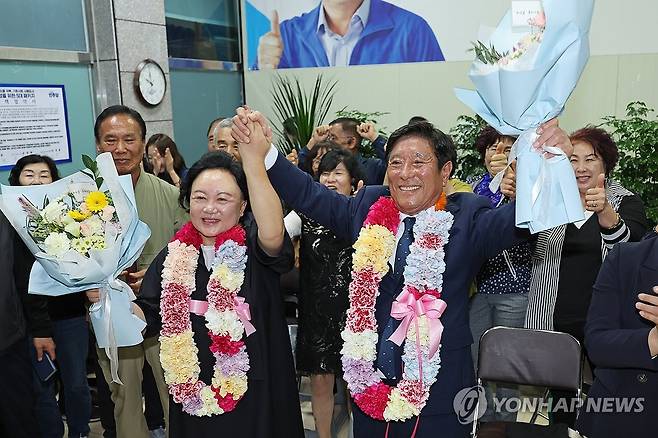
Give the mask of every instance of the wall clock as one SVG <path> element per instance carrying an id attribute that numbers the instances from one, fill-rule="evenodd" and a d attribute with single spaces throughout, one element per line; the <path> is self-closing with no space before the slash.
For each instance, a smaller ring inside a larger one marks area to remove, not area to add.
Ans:
<path id="1" fill-rule="evenodd" d="M 157 62 L 151 59 L 144 59 L 138 66 L 135 72 L 134 83 L 135 90 L 140 99 L 148 106 L 156 106 L 161 103 L 164 98 L 166 90 L 166 77 L 164 71 Z"/>

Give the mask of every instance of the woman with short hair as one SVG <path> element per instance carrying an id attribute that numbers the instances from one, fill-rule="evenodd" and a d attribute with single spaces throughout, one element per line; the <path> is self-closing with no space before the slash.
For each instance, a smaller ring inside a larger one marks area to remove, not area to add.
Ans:
<path id="1" fill-rule="evenodd" d="M 602 263 L 608 252 L 616 243 L 641 240 L 649 226 L 642 200 L 611 177 L 619 157 L 617 146 L 609 134 L 602 129 L 588 126 L 569 135 L 575 149 L 569 160 L 571 160 L 586 219 L 580 222 L 560 226 L 539 233 L 533 259 L 533 273 L 530 288 L 526 327 L 534 329 L 553 330 L 569 333 L 583 344 L 586 318 L 592 295 L 592 289 Z M 555 421 L 572 425 L 575 421 L 575 412 L 554 414 Z"/>
<path id="2" fill-rule="evenodd" d="M 191 167 L 181 187 L 180 204 L 189 210 L 191 220 L 173 237 L 172 241 L 156 258 L 145 274 L 135 313 L 143 312 L 147 325 L 147 335 L 160 334 L 160 357 L 170 395 L 169 438 L 192 437 L 213 438 L 219 435 L 253 438 L 286 437 L 303 437 L 300 408 L 291 350 L 279 287 L 279 275 L 291 269 L 293 262 L 292 245 L 284 229 L 280 202 L 268 180 L 262 163 L 256 164 L 247 160 L 244 171 L 240 163 L 224 152 L 210 152 Z M 255 219 L 248 226 L 241 223 L 248 201 Z M 258 178 L 258 190 L 249 190 Z"/>

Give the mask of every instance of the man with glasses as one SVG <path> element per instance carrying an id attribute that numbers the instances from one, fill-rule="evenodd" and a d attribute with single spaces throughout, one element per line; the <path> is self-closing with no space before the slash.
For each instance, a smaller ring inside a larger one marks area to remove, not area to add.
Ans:
<path id="1" fill-rule="evenodd" d="M 322 125 L 316 128 L 311 138 L 305 148 L 300 148 L 298 156 L 298 162 L 303 163 L 308 152 L 319 142 L 325 140 L 332 141 L 355 156 L 361 168 L 362 173 L 365 177 L 364 185 L 379 185 L 383 183 L 386 172 L 385 147 L 387 141 L 386 137 L 379 135 L 372 122 L 362 123 L 355 118 L 337 118 L 328 125 Z M 377 157 L 363 157 L 360 152 L 360 147 L 364 138 L 371 142 Z M 323 157 L 318 155 L 317 160 Z"/>

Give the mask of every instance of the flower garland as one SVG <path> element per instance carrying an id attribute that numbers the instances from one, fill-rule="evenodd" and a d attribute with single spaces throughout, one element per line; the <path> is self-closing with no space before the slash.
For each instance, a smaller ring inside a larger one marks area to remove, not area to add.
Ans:
<path id="1" fill-rule="evenodd" d="M 196 416 L 208 416 L 222 414 L 234 409 L 247 390 L 247 373 L 249 369 L 249 359 L 243 337 L 244 332 L 247 336 L 255 330 L 250 322 L 249 305 L 238 295 L 244 280 L 244 272 L 247 260 L 244 229 L 239 224 L 216 237 L 215 258 L 207 289 L 207 303 L 190 299 L 195 287 L 195 277 L 202 240 L 200 234 L 189 222 L 174 237 L 168 245 L 168 254 L 165 260 L 162 275 L 162 293 L 160 306 L 162 319 L 160 358 L 169 392 L 176 403 L 182 404 L 184 412 Z M 200 368 L 190 317 L 190 312 L 204 315 L 211 340 L 210 348 L 215 358 L 214 369 L 211 386 L 199 380 Z"/>
<path id="2" fill-rule="evenodd" d="M 392 305 L 391 316 L 402 321 L 400 326 L 389 339 L 399 345 L 405 342 L 402 359 L 404 364 L 403 375 L 396 388 L 381 382 L 380 373 L 374 369 L 378 339 L 375 305 L 381 281 L 388 271 L 388 263 L 396 245 L 396 234 L 400 223 L 399 212 L 392 198 L 381 197 L 371 207 L 354 247 L 352 281 L 349 287 L 350 306 L 347 312 L 346 327 L 342 334 L 344 345 L 341 351 L 344 376 L 354 400 L 363 412 L 378 420 L 404 421 L 420 414 L 428 399 L 430 387 L 436 380 L 440 365 L 440 340 L 443 328 L 439 319 L 447 305 L 440 299 L 444 268 L 445 246 L 448 242 L 450 229 L 453 223 L 453 215 L 445 210 L 446 199 L 444 193 L 433 210 L 425 210 L 417 215 L 414 227 L 414 239 L 406 261 L 403 290 Z"/>

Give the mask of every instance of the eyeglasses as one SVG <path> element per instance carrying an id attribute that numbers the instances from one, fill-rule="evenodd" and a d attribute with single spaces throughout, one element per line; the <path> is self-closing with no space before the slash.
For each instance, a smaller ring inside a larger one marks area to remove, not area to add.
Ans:
<path id="1" fill-rule="evenodd" d="M 413 167 L 411 168 L 418 170 L 431 163 L 434 161 L 434 157 L 417 157 L 411 160 L 395 157 L 388 160 L 388 169 L 395 171 L 400 171 L 409 164 Z"/>
<path id="2" fill-rule="evenodd" d="M 352 136 L 337 136 L 333 134 L 329 134 L 327 137 L 327 140 L 330 141 L 335 141 L 339 139 L 343 139 L 346 141 L 350 141 L 348 140 L 355 138 Z"/>

